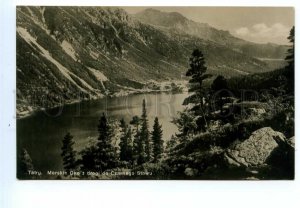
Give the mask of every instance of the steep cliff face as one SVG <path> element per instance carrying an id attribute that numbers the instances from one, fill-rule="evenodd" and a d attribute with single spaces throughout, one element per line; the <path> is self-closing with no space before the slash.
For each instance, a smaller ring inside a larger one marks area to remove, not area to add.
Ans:
<path id="1" fill-rule="evenodd" d="M 18 114 L 40 108 L 47 108 L 82 99 L 98 98 L 106 94 L 113 94 L 122 90 L 133 91 L 141 89 L 147 81 L 152 80 L 161 81 L 169 79 L 179 80 L 188 66 L 188 59 L 193 49 L 200 48 L 205 54 L 210 74 L 222 74 L 228 77 L 256 72 L 262 72 L 270 70 L 266 63 L 241 52 L 209 39 L 200 38 L 192 34 L 169 30 L 167 32 L 163 29 L 143 23 L 127 14 L 124 10 L 116 8 L 90 7 L 17 7 L 17 24 L 16 28 L 17 50 L 17 104 Z"/>

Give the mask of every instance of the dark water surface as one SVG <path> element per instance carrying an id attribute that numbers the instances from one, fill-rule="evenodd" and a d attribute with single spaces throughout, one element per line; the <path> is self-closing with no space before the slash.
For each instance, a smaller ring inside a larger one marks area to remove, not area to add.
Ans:
<path id="1" fill-rule="evenodd" d="M 48 170 L 62 170 L 62 163 L 60 155 L 61 152 L 62 140 L 66 133 L 69 132 L 74 136 L 75 148 L 79 148 L 85 146 L 90 139 L 98 136 L 97 130 L 98 120 L 103 111 L 111 118 L 119 119 L 124 118 L 128 123 L 134 115 L 140 116 L 142 112 L 142 100 L 146 99 L 146 104 L 149 123 L 149 129 L 152 130 L 153 120 L 157 116 L 163 128 L 163 136 L 164 140 L 168 140 L 171 136 L 177 132 L 177 128 L 174 124 L 170 122 L 177 115 L 177 111 L 183 110 L 184 106 L 182 106 L 183 101 L 187 94 L 174 94 L 160 93 L 158 94 L 146 94 L 130 95 L 126 97 L 107 98 L 91 101 L 86 101 L 79 103 L 64 106 L 59 108 L 38 112 L 31 116 L 17 120 L 17 135 L 18 153 L 23 147 L 27 150 L 31 157 L 36 170 L 44 172 Z"/>

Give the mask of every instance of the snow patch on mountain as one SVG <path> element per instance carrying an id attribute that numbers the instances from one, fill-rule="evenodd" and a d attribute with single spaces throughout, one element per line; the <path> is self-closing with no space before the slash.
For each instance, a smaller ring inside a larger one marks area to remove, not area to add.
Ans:
<path id="1" fill-rule="evenodd" d="M 94 75 L 98 81 L 100 81 L 101 85 L 105 91 L 106 89 L 106 88 L 104 84 L 103 85 L 103 81 L 108 81 L 108 78 L 101 72 L 100 71 L 90 67 L 87 67 Z"/>
<path id="2" fill-rule="evenodd" d="M 37 42 L 35 38 L 31 36 L 31 35 L 26 29 L 21 27 L 17 27 L 17 31 L 22 38 L 30 45 L 33 46 L 32 44 L 33 44 L 41 51 L 41 55 L 53 63 L 66 78 L 80 89 L 81 91 L 86 92 L 87 92 L 85 89 L 80 86 L 74 81 L 70 75 L 70 74 L 79 79 L 82 84 L 92 91 L 96 90 L 92 87 L 90 85 L 80 78 L 73 73 L 68 70 L 67 68 L 62 65 L 51 56 L 49 52 L 40 45 Z"/>
<path id="3" fill-rule="evenodd" d="M 108 81 L 108 78 L 100 71 L 90 67 L 87 67 L 95 76 L 97 79 L 97 80 L 102 81 Z"/>
<path id="4" fill-rule="evenodd" d="M 76 61 L 77 60 L 76 58 L 76 54 L 74 49 L 70 43 L 65 40 L 63 40 L 61 44 L 62 49 L 74 60 Z"/>

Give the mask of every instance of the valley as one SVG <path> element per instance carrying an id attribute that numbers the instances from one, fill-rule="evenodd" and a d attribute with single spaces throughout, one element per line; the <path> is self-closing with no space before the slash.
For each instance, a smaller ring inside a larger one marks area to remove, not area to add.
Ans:
<path id="1" fill-rule="evenodd" d="M 152 20 L 159 12 L 155 10 L 147 10 L 142 14 L 130 15 L 120 8 L 97 7 L 17 7 L 17 115 L 20 117 L 37 110 L 53 107 L 82 100 L 97 99 L 107 95 L 112 96 L 117 96 L 148 91 L 147 86 L 150 79 L 156 82 L 176 82 L 183 79 L 188 63 L 186 59 L 194 48 L 201 48 L 206 58 L 209 72 L 214 75 L 223 75 L 228 78 L 248 74 L 270 71 L 278 67 L 266 62 L 263 58 L 277 58 L 283 56 L 283 46 L 263 44 L 255 44 L 243 41 L 232 36 L 227 32 L 217 30 L 205 24 L 192 22 L 179 14 L 159 13 L 159 19 Z M 178 17 L 171 20 L 175 23 L 162 23 L 157 20 L 165 21 L 172 15 Z M 253 56 L 258 51 L 262 51 L 259 59 Z M 145 17 L 149 17 L 147 22 Z M 261 50 L 262 46 L 266 50 Z"/>

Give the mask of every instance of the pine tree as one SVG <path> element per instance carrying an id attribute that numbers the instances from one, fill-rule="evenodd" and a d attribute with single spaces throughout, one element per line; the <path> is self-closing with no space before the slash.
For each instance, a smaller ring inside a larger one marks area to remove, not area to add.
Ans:
<path id="1" fill-rule="evenodd" d="M 80 152 L 81 158 L 80 162 L 82 166 L 81 165 L 81 170 L 85 172 L 89 171 L 93 171 L 96 172 L 98 170 L 96 166 L 97 156 L 98 151 L 97 150 L 97 146 L 93 145 L 86 147 L 85 149 Z"/>
<path id="2" fill-rule="evenodd" d="M 294 39 L 295 33 L 295 29 L 296 28 L 292 27 L 289 34 L 288 39 L 291 44 L 292 44 L 290 48 L 288 50 L 288 54 L 285 59 L 288 63 L 290 65 L 294 65 L 294 49 L 295 37 Z"/>
<path id="3" fill-rule="evenodd" d="M 207 68 L 205 64 L 204 56 L 200 50 L 196 49 L 197 50 L 194 50 L 190 59 L 190 67 L 186 73 L 186 76 L 191 77 L 189 81 L 190 86 L 189 91 L 191 95 L 185 99 L 184 103 L 185 105 L 189 104 L 193 104 L 193 106 L 191 110 L 195 115 L 198 119 L 197 123 L 199 130 L 203 130 L 202 131 L 206 130 L 207 126 L 207 108 L 206 106 L 208 102 L 206 101 L 208 92 L 204 89 L 203 85 L 203 81 L 206 79 L 211 77 L 211 75 L 207 74 L 206 75 Z"/>
<path id="4" fill-rule="evenodd" d="M 77 165 L 76 157 L 76 153 L 73 148 L 74 143 L 73 138 L 73 136 L 68 132 L 65 136 L 62 142 L 63 144 L 61 148 L 62 153 L 61 154 L 63 161 L 63 165 L 65 170 L 68 172 L 75 169 Z"/>
<path id="5" fill-rule="evenodd" d="M 99 171 L 104 171 L 107 169 L 114 168 L 116 165 L 117 159 L 116 161 L 116 156 L 115 149 L 112 144 L 111 139 L 111 130 L 106 117 L 104 113 L 103 114 L 100 118 L 98 128 L 99 135 L 98 139 L 97 148 L 97 153 L 96 166 Z"/>
<path id="6" fill-rule="evenodd" d="M 133 145 L 133 157 L 134 161 L 138 164 L 140 164 L 144 161 L 141 161 L 141 157 L 143 149 L 142 148 L 142 144 L 140 140 L 139 131 L 140 130 L 137 130 L 134 136 Z"/>
<path id="7" fill-rule="evenodd" d="M 291 45 L 287 52 L 288 54 L 285 59 L 287 61 L 288 65 L 286 66 L 286 70 L 285 74 L 287 79 L 287 88 L 288 92 L 294 92 L 294 49 L 295 39 L 294 37 L 295 33 L 295 29 L 293 26 L 292 29 L 291 28 L 290 33 L 288 39 L 291 44 Z"/>
<path id="8" fill-rule="evenodd" d="M 140 134 L 140 148 L 142 153 L 144 153 L 140 155 L 140 158 L 138 163 L 141 164 L 141 163 L 150 161 L 151 157 L 151 149 L 149 137 L 148 122 L 146 108 L 146 103 L 144 98 L 143 100 L 142 109 L 142 113 L 141 120 L 142 124 Z"/>
<path id="9" fill-rule="evenodd" d="M 122 130 L 121 129 L 122 132 L 127 129 L 127 126 L 125 120 L 122 118 L 120 121 L 120 126 Z"/>
<path id="10" fill-rule="evenodd" d="M 130 127 L 129 127 L 127 131 L 127 136 L 126 134 L 127 140 L 127 145 L 128 143 L 127 150 L 127 161 L 131 162 L 132 164 L 133 162 L 133 144 L 132 135 L 132 131 Z"/>
<path id="11" fill-rule="evenodd" d="M 127 126 L 124 120 L 125 119 L 121 119 L 120 124 L 121 129 L 122 127 L 122 135 L 120 139 L 120 145 L 119 143 L 120 149 L 120 159 L 121 161 L 125 161 L 132 162 L 133 158 L 132 159 L 133 154 L 132 145 L 132 137 L 131 128 Z"/>
<path id="12" fill-rule="evenodd" d="M 153 128 L 153 130 L 151 134 L 152 135 L 153 153 L 153 161 L 156 162 L 162 157 L 163 149 L 163 145 L 162 134 L 163 136 L 162 126 L 160 125 L 157 117 L 155 117 Z"/>
<path id="13" fill-rule="evenodd" d="M 176 146 L 177 142 L 177 136 L 176 138 L 173 134 L 170 139 L 166 142 L 166 147 L 165 151 L 169 157 L 170 157 L 173 151 L 173 148 Z"/>
<path id="14" fill-rule="evenodd" d="M 138 116 L 134 116 L 130 122 L 131 125 L 135 126 L 135 131 L 133 143 L 133 157 L 134 161 L 138 162 L 139 156 L 140 154 L 141 156 L 141 150 L 142 152 L 141 146 L 142 148 L 141 143 L 142 145 L 140 138 L 139 126 L 140 122 L 140 118 Z"/>
<path id="15" fill-rule="evenodd" d="M 197 130 L 197 124 L 193 114 L 187 109 L 183 109 L 185 110 L 183 112 L 179 112 L 179 117 L 174 119 L 173 122 L 174 123 L 176 124 L 180 133 L 176 134 L 180 139 L 184 141 L 188 137 L 192 134 L 194 134 Z"/>
<path id="16" fill-rule="evenodd" d="M 34 166 L 33 165 L 32 160 L 26 149 L 23 149 L 19 157 L 18 162 L 18 169 L 17 174 L 18 172 L 18 178 L 21 179 L 28 179 L 32 178 L 29 173 L 29 171 L 33 171 L 34 170 Z"/>
<path id="17" fill-rule="evenodd" d="M 135 126 L 137 130 L 138 130 L 140 122 L 140 118 L 137 116 L 133 116 L 131 122 L 130 120 L 130 124 Z"/>

